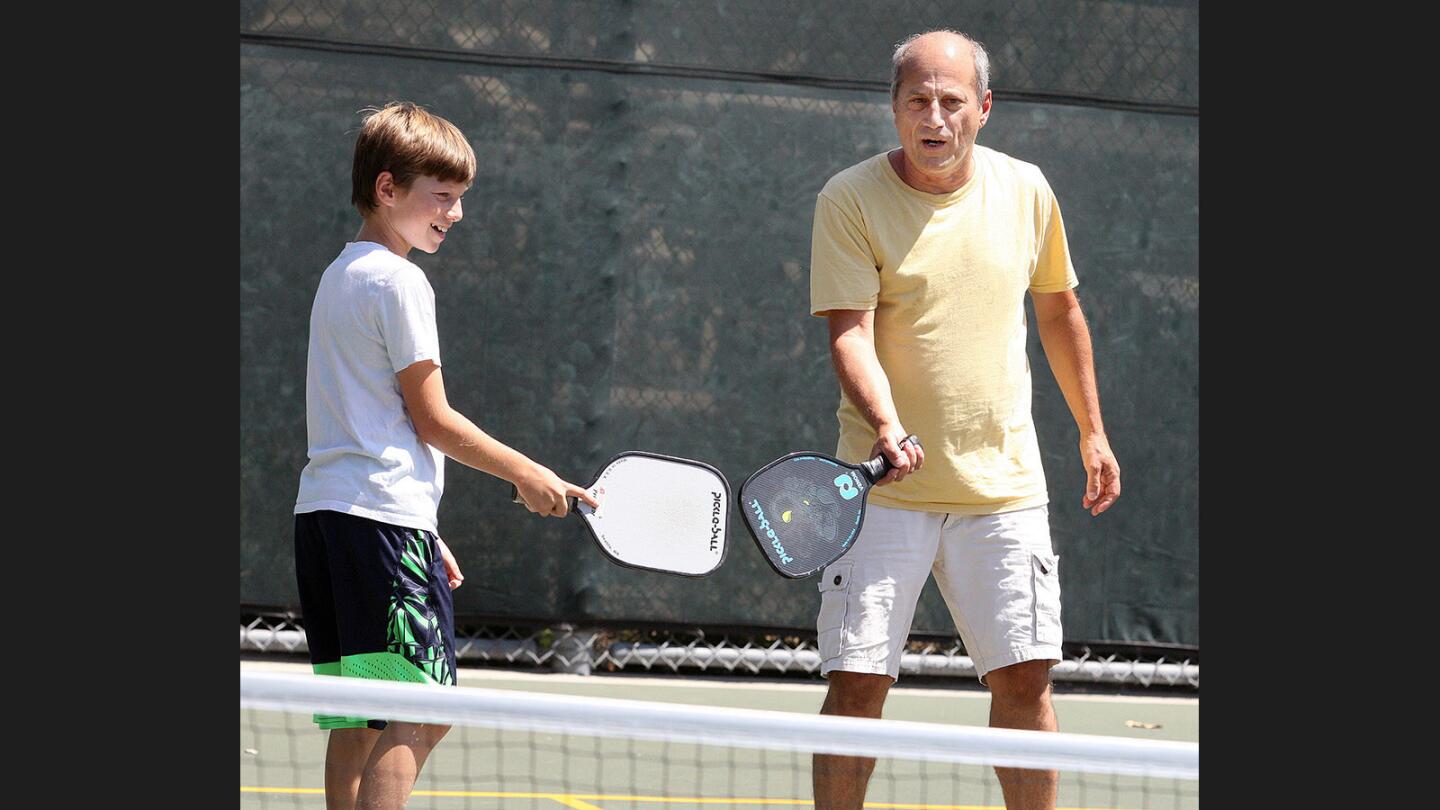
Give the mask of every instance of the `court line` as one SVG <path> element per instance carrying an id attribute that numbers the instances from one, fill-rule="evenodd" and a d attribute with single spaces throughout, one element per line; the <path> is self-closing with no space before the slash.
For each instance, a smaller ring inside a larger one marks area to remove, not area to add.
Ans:
<path id="1" fill-rule="evenodd" d="M 553 800 L 572 808 L 576 810 L 603 810 L 597 806 L 590 804 L 576 797 L 568 796 L 557 796 L 548 797 Z"/>

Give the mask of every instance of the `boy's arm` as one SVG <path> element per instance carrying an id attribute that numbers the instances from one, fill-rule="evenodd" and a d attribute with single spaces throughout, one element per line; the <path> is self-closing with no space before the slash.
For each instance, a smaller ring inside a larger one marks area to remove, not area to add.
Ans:
<path id="1" fill-rule="evenodd" d="M 568 496 L 574 496 L 594 507 L 599 506 L 586 489 L 561 479 L 552 471 L 488 435 L 463 415 L 451 408 L 446 397 L 440 367 L 432 361 L 421 360 L 396 373 L 410 419 L 420 439 L 458 462 L 514 483 L 527 508 L 539 514 L 563 517 L 568 513 Z"/>

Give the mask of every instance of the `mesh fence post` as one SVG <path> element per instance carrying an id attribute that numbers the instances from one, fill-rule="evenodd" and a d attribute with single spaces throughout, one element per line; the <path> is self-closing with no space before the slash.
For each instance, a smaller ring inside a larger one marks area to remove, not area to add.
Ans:
<path id="1" fill-rule="evenodd" d="M 597 633 L 592 630 L 579 630 L 567 622 L 556 626 L 556 639 L 552 648 L 551 667 L 552 671 L 583 675 L 590 675 L 595 664 L 593 648 Z"/>

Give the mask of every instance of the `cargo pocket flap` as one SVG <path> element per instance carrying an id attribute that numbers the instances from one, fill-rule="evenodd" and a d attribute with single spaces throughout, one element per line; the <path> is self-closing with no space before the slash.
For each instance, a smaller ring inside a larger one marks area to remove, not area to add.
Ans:
<path id="1" fill-rule="evenodd" d="M 821 593 L 838 590 L 844 590 L 848 587 L 853 563 L 836 563 L 824 569 L 817 587 Z"/>
<path id="2" fill-rule="evenodd" d="M 1047 574 L 1054 572 L 1058 564 L 1058 555 L 1048 555 L 1036 553 L 1033 556 L 1042 573 Z"/>

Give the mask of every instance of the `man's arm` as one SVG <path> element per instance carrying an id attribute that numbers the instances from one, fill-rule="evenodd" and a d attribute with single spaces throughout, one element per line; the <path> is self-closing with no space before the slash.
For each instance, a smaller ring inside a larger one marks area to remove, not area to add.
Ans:
<path id="1" fill-rule="evenodd" d="M 574 496 L 594 507 L 599 505 L 584 488 L 561 479 L 550 470 L 488 435 L 463 415 L 451 408 L 446 397 L 440 367 L 430 360 L 421 360 L 397 373 L 406 408 L 419 438 L 458 462 L 514 483 L 527 508 L 539 514 L 563 517 L 568 513 L 568 496 Z"/>
<path id="2" fill-rule="evenodd" d="M 882 485 L 901 480 L 923 466 L 924 451 L 912 442 L 900 447 L 899 442 L 907 435 L 894 406 L 888 378 L 878 360 L 874 343 L 874 310 L 829 310 L 824 313 L 828 318 L 832 359 L 840 386 L 846 395 L 875 430 L 878 438 L 871 451 L 871 457 L 882 452 L 894 467 L 876 485 Z"/>
<path id="3" fill-rule="evenodd" d="M 1036 315 L 1036 327 L 1049 364 L 1079 429 L 1081 455 L 1087 478 L 1086 492 L 1081 504 L 1095 516 L 1107 510 L 1121 494 L 1120 469 L 1108 442 L 1103 425 L 1094 370 L 1091 338 L 1078 301 L 1072 289 L 1056 293 L 1031 293 Z"/>

